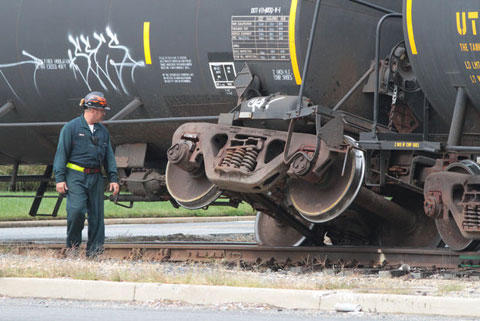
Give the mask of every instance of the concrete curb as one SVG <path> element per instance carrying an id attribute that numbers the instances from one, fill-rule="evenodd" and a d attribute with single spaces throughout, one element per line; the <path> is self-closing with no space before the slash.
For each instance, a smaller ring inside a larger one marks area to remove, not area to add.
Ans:
<path id="1" fill-rule="evenodd" d="M 176 300 L 194 304 L 223 304 L 233 302 L 264 304 L 290 309 L 306 309 L 330 311 L 334 311 L 336 304 L 348 303 L 360 305 L 364 312 L 434 315 L 471 317 L 480 315 L 480 299 L 468 298 L 434 297 L 409 295 L 375 294 L 363 294 L 344 291 L 319 291 L 276 289 L 191 285 L 120 282 L 96 281 L 88 281 L 64 279 L 0 278 L 0 295 L 12 297 L 27 297 L 80 300 L 121 301 L 131 301 Z"/>
<path id="2" fill-rule="evenodd" d="M 184 223 L 209 222 L 221 222 L 244 221 L 250 221 L 255 220 L 255 216 L 229 216 L 225 217 L 178 217 L 156 218 L 139 218 L 105 219 L 105 224 L 109 225 L 116 224 L 161 224 Z M 61 220 L 52 220 L 30 221 L 4 221 L 0 222 L 0 228 L 30 227 L 62 226 L 66 226 L 66 219 Z"/>

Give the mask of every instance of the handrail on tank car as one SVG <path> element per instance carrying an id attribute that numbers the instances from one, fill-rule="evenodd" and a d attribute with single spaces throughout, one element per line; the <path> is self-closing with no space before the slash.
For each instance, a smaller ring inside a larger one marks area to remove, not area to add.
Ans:
<path id="1" fill-rule="evenodd" d="M 394 11 L 380 6 L 366 1 L 360 0 L 350 0 L 348 1 L 353 2 L 370 8 L 375 9 L 382 12 L 387 13 L 399 13 Z"/>
<path id="2" fill-rule="evenodd" d="M 342 98 L 332 109 L 334 111 L 338 110 L 353 94 L 364 82 L 370 75 L 372 73 L 375 71 L 375 66 L 373 63 L 371 66 L 365 73 L 354 85 Z"/>
<path id="3" fill-rule="evenodd" d="M 139 123 L 152 123 L 175 122 L 202 121 L 218 120 L 219 116 L 191 116 L 187 117 L 173 117 L 161 118 L 139 119 L 117 120 L 108 120 L 103 122 L 103 124 L 108 125 L 138 124 Z M 9 127 L 48 127 L 63 126 L 68 122 L 32 122 L 30 123 L 0 123 L 0 128 Z"/>
<path id="4" fill-rule="evenodd" d="M 374 63 L 366 72 L 357 82 L 343 98 L 331 109 L 334 110 L 338 110 L 351 96 L 361 85 L 371 73 L 375 71 L 376 67 Z M 364 6 L 375 9 L 382 12 L 389 14 L 401 14 L 395 11 L 376 5 L 366 1 L 360 0 L 348 0 L 351 2 Z"/>
<path id="5" fill-rule="evenodd" d="M 297 154 L 301 154 L 311 163 L 318 156 L 320 144 L 319 130 L 320 126 L 319 121 L 320 116 L 316 112 L 316 136 L 317 142 L 314 154 L 312 157 L 303 152 L 299 152 L 289 155 L 290 144 L 295 125 L 296 119 L 301 116 L 301 110 L 303 107 L 303 96 L 304 88 L 307 77 L 311 54 L 311 50 L 312 51 L 315 33 L 320 8 L 321 0 L 317 0 L 314 13 L 307 50 L 302 76 L 302 81 L 298 96 L 298 99 L 295 113 L 291 118 L 288 130 L 286 143 L 284 149 L 283 155 L 285 163 L 290 163 L 294 158 Z"/>
<path id="6" fill-rule="evenodd" d="M 381 29 L 383 24 L 387 19 L 394 18 L 402 18 L 404 15 L 397 13 L 391 13 L 383 16 L 379 21 L 377 25 L 376 33 L 375 48 L 375 76 L 374 99 L 373 121 L 372 130 L 372 135 L 376 138 L 376 130 L 378 122 L 378 112 L 379 106 L 378 108 L 379 94 L 379 78 L 380 78 L 379 74 L 380 70 L 379 71 L 380 59 L 380 51 Z"/>
<path id="7" fill-rule="evenodd" d="M 314 39 L 318 18 L 321 2 L 321 0 L 317 0 L 315 8 L 314 15 L 311 27 L 310 36 L 308 44 L 304 67 L 303 69 L 301 86 L 299 92 L 296 112 L 296 116 L 298 117 L 303 106 L 303 98 L 304 88 L 307 78 L 308 72 L 308 68 L 310 63 L 311 53 L 313 46 Z"/>

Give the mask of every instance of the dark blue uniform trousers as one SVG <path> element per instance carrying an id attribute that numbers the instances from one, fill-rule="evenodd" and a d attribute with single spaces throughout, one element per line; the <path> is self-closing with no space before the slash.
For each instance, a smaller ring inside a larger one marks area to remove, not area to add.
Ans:
<path id="1" fill-rule="evenodd" d="M 103 252 L 103 248 L 105 236 L 104 215 L 104 185 L 102 173 L 88 174 L 67 168 L 66 182 L 68 187 L 67 196 L 67 234 L 66 245 L 68 248 L 77 247 L 82 243 L 82 231 L 84 227 L 85 218 L 85 214 L 88 213 L 88 239 L 86 253 L 87 257 Z"/>

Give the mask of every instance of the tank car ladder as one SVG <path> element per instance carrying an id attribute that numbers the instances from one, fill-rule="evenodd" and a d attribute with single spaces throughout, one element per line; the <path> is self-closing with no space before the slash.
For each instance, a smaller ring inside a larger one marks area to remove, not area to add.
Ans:
<path id="1" fill-rule="evenodd" d="M 39 214 L 38 211 L 40 207 L 42 199 L 49 197 L 44 195 L 48 186 L 49 182 L 53 172 L 53 165 L 47 165 L 43 176 L 44 180 L 41 181 L 39 186 L 37 190 L 29 212 L 29 215 L 33 217 L 38 216 L 46 216 L 57 217 L 58 212 L 62 202 L 65 196 L 61 194 L 58 196 L 53 210 L 51 214 Z"/>
<path id="2" fill-rule="evenodd" d="M 35 195 L 0 195 L 0 198 L 32 198 L 34 199 L 30 208 L 29 215 L 33 217 L 40 216 L 46 216 L 57 217 L 57 215 L 64 197 L 64 195 L 54 196 L 45 195 L 49 183 L 52 179 L 53 165 L 47 165 L 43 175 L 18 175 L 19 162 L 15 162 L 13 165 L 13 170 L 11 175 L 7 176 L 0 176 L 0 182 L 9 182 L 8 186 L 10 191 L 15 191 L 15 188 L 17 181 L 30 182 L 40 182 Z M 57 199 L 52 213 L 48 214 L 39 214 L 38 212 L 43 198 L 53 198 Z"/>

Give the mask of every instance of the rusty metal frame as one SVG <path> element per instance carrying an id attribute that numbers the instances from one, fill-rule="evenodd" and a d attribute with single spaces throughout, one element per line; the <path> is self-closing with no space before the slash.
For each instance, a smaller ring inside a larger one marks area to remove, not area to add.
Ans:
<path id="1" fill-rule="evenodd" d="M 425 211 L 427 215 L 433 218 L 441 220 L 449 220 L 450 212 L 454 220 L 462 235 L 467 239 L 480 240 L 480 225 L 473 227 L 465 224 L 468 219 L 468 208 L 472 206 L 476 208 L 479 199 L 466 197 L 467 194 L 471 194 L 480 193 L 477 186 L 480 186 L 480 176 L 454 172 L 443 171 L 429 175 L 425 183 L 424 191 L 425 203 Z M 458 195 L 459 188 L 462 191 L 462 195 Z"/>
<path id="2" fill-rule="evenodd" d="M 286 175 L 289 165 L 285 163 L 281 153 L 274 158 L 265 162 L 269 145 L 276 141 L 285 143 L 288 136 L 287 132 L 253 128 L 231 126 L 219 124 L 201 123 L 187 123 L 179 127 L 173 136 L 172 145 L 183 142 L 181 141 L 189 138 L 185 136 L 195 136 L 197 141 L 194 153 L 202 153 L 205 165 L 205 173 L 209 181 L 228 190 L 245 193 L 261 193 L 266 192 L 281 178 Z M 263 141 L 263 147 L 259 152 L 256 160 L 257 164 L 254 171 L 249 171 L 238 168 L 224 168 L 222 163 L 227 155 L 227 150 L 231 147 L 228 142 L 233 141 L 239 137 L 250 137 L 257 138 Z M 291 133 L 291 149 L 297 152 L 302 151 L 310 154 L 314 152 L 317 139 L 315 135 L 299 133 Z M 218 150 L 213 144 L 214 138 L 222 136 L 227 137 L 227 144 Z M 319 150 L 330 151 L 323 141 Z M 197 158 L 195 154 L 189 158 Z"/>

